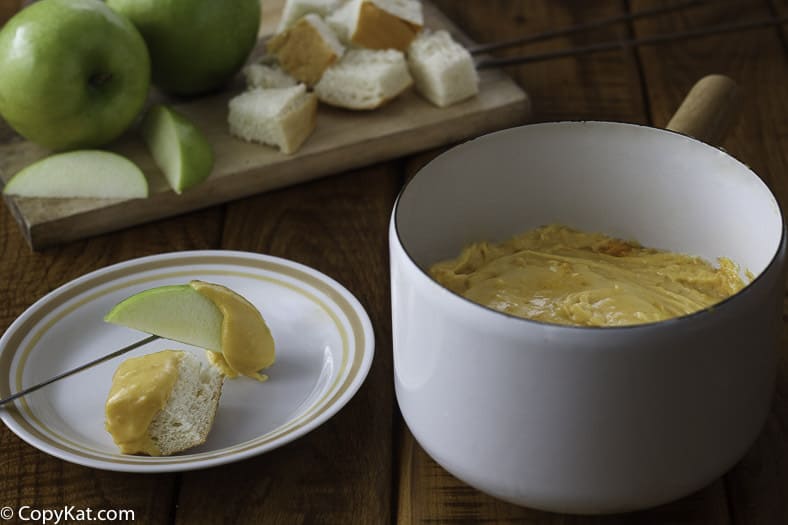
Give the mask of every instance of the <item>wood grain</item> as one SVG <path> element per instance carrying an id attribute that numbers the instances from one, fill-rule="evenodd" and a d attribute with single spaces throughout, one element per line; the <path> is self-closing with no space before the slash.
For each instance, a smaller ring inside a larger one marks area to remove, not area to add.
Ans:
<path id="1" fill-rule="evenodd" d="M 400 184 L 397 164 L 386 164 L 244 200 L 228 205 L 222 248 L 247 250 L 285 257 L 312 266 L 342 283 L 360 300 L 370 314 L 376 337 L 375 357 L 370 373 L 361 389 L 343 410 L 320 428 L 294 443 L 253 460 L 208 471 L 183 474 L 176 523 L 336 524 L 341 525 L 352 523 L 385 525 L 391 520 L 393 406 L 387 252 L 385 232 L 391 208 Z M 214 497 L 223 503 L 216 506 Z"/>
<path id="2" fill-rule="evenodd" d="M 741 103 L 738 85 L 731 78 L 724 75 L 712 74 L 702 78 L 695 83 L 667 124 L 666 129 L 685 134 L 713 145 L 719 144 L 726 136 L 738 116 Z"/>
<path id="3" fill-rule="evenodd" d="M 147 198 L 127 200 L 22 198 L 6 196 L 7 202 L 32 246 L 37 248 L 81 238 L 209 206 L 261 192 L 298 183 L 467 138 L 523 122 L 528 114 L 528 100 L 522 89 L 499 70 L 480 72 L 480 92 L 476 97 L 446 108 L 437 108 L 423 99 L 412 90 L 376 111 L 354 112 L 320 105 L 316 130 L 302 148 L 293 155 L 283 155 L 273 148 L 239 140 L 229 134 L 227 123 L 227 101 L 243 89 L 237 84 L 217 95 L 174 104 L 176 108 L 193 120 L 205 133 L 215 152 L 215 165 L 211 175 L 206 181 L 181 195 L 172 192 L 135 131 L 131 130 L 109 148 L 134 161 L 148 177 L 151 195 Z M 6 181 L 23 167 L 49 154 L 48 150 L 28 142 L 0 145 L 0 179 Z M 451 23 L 442 13 L 426 4 L 425 23 L 432 28 L 453 28 Z M 268 20 L 278 20 L 278 14 L 268 11 Z"/>

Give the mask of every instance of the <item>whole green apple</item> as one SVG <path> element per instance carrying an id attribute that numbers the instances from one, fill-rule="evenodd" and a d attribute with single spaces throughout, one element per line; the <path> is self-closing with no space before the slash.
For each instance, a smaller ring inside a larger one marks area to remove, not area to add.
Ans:
<path id="1" fill-rule="evenodd" d="M 166 92 L 179 95 L 193 95 L 208 92 L 220 87 L 241 68 L 256 42 L 260 21 L 260 0 L 107 0 L 108 5 L 131 20 L 137 27 L 145 39 L 151 54 L 153 83 Z"/>
<path id="2" fill-rule="evenodd" d="M 109 8 L 99 0 L 41 0 L 20 11 L 0 30 L 0 113 L 17 132 L 32 141 L 56 150 L 96 147 L 113 140 L 126 129 L 140 112 L 146 99 L 150 82 L 150 62 L 144 40 L 132 23 Z"/>

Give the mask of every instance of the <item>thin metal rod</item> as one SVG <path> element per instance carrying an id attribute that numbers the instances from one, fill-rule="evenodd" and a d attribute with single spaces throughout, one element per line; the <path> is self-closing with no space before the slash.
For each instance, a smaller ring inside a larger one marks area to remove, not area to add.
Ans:
<path id="1" fill-rule="evenodd" d="M 48 385 L 77 373 L 91 367 L 121 355 L 147 344 L 159 338 L 159 336 L 153 335 L 122 348 L 116 351 L 51 378 L 35 385 L 22 390 L 4 399 L 0 400 L 0 406 L 32 392 L 36 391 Z"/>
<path id="2" fill-rule="evenodd" d="M 729 25 L 714 26 L 706 28 L 676 33 L 657 35 L 640 39 L 605 42 L 582 47 L 559 51 L 514 57 L 492 58 L 481 59 L 476 65 L 479 69 L 517 65 L 574 56 L 638 46 L 653 45 L 662 43 L 707 36 L 724 33 L 749 30 L 788 23 L 788 17 L 780 17 L 752 21 Z"/>
<path id="3" fill-rule="evenodd" d="M 469 48 L 470 54 L 479 54 L 521 45 L 528 44 L 592 30 L 618 23 L 656 16 L 690 8 L 708 3 L 708 0 L 690 0 L 672 5 L 642 10 L 576 25 L 503 41 L 476 45 Z"/>

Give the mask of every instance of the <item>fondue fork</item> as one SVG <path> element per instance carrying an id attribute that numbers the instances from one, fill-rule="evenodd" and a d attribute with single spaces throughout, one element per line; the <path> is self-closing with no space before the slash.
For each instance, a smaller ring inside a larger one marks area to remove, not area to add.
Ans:
<path id="1" fill-rule="evenodd" d="M 518 65 L 535 62 L 632 47 L 644 46 L 734 32 L 751 30 L 788 23 L 788 17 L 784 16 L 754 20 L 733 24 L 720 25 L 674 33 L 661 34 L 639 39 L 632 39 L 616 41 L 610 41 L 557 51 L 511 57 L 503 57 L 499 58 L 489 57 L 482 58 L 476 63 L 476 67 L 480 69 Z M 480 53 L 482 50 L 499 49 L 521 44 L 523 40 L 513 40 L 496 44 L 483 45 L 469 49 L 472 54 Z"/>
<path id="2" fill-rule="evenodd" d="M 152 335 L 99 358 L 53 377 L 30 387 L 26 388 L 3 399 L 0 399 L 0 407 L 16 399 L 38 390 L 55 382 L 75 374 L 86 369 L 114 358 L 161 338 L 158 336 Z"/>

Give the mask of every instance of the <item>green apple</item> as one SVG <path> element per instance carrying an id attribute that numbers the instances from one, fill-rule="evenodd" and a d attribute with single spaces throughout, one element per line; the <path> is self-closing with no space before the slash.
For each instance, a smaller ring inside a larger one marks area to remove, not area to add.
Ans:
<path id="1" fill-rule="evenodd" d="M 241 68 L 256 42 L 261 13 L 260 0 L 106 0 L 109 6 L 130 19 L 137 27 L 147 42 L 151 57 L 154 83 L 163 90 L 172 94 L 189 95 L 204 93 L 219 88 Z"/>
<path id="2" fill-rule="evenodd" d="M 135 329 L 169 339 L 218 352 L 221 351 L 221 330 L 223 315 L 217 306 L 210 300 L 187 284 L 162 286 L 146 290 L 131 296 L 119 303 L 106 314 L 105 321 Z"/>
<path id="3" fill-rule="evenodd" d="M 162 105 L 155 105 L 146 113 L 141 126 L 142 136 L 155 161 L 164 174 L 173 190 L 179 194 L 183 191 L 200 183 L 210 175 L 214 160 L 213 149 L 203 133 L 187 118 L 173 109 Z"/>
<path id="4" fill-rule="evenodd" d="M 4 194 L 31 197 L 76 197 L 99 198 L 145 198 L 148 194 L 148 185 L 145 176 L 137 166 L 125 157 L 109 152 L 97 150 L 78 150 L 49 156 L 26 167 L 12 177 L 3 190 Z"/>
<path id="5" fill-rule="evenodd" d="M 0 113 L 17 132 L 32 141 L 49 148 L 59 150 L 97 147 L 115 139 L 129 126 L 142 109 L 150 83 L 150 61 L 144 40 L 131 22 L 116 13 L 99 0 L 41 0 L 20 11 L 0 30 Z"/>

